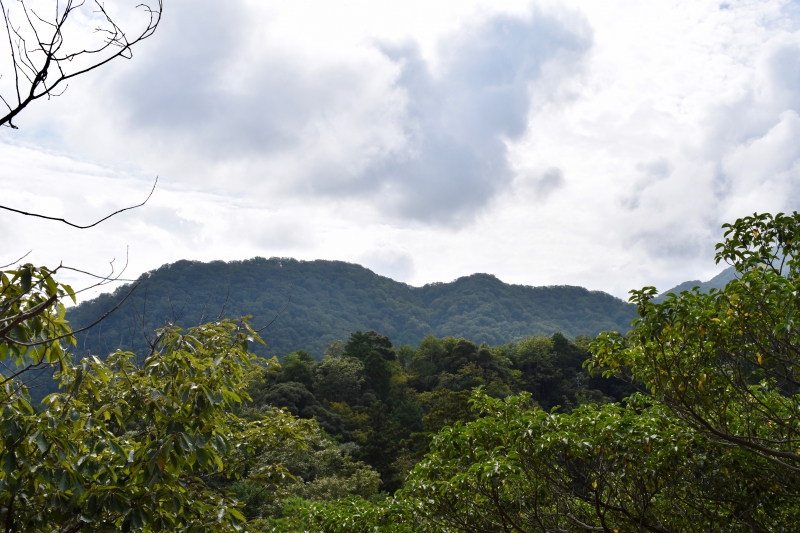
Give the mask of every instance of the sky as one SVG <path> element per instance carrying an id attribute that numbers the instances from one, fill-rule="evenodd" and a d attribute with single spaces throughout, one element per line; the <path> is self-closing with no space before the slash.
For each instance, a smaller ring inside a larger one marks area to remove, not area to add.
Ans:
<path id="1" fill-rule="evenodd" d="M 14 122 L 19 129 L 0 128 L 0 204 L 89 224 L 113 211 L 145 200 L 157 176 L 158 184 L 148 203 L 86 230 L 0 211 L 0 265 L 31 251 L 25 261 L 52 266 L 60 263 L 100 274 L 127 263 L 126 278 L 178 260 L 240 260 L 256 256 L 338 260 L 361 264 L 382 275 L 417 286 L 484 271 L 506 282 L 527 285 L 579 285 L 625 298 L 629 290 L 651 284 L 663 291 L 687 280 L 708 280 L 724 268 L 714 263 L 714 245 L 722 239 L 722 224 L 756 212 L 796 211 L 800 197 L 800 4 L 784 1 L 567 0 L 560 2 L 437 0 L 365 1 L 164 0 L 163 19 L 154 36 L 136 47 L 130 60 L 120 59 L 73 80 L 62 96 L 32 103 Z M 78 15 L 69 37 L 79 44 L 91 38 L 92 13 Z M 121 23 L 135 29 L 142 19 L 119 2 Z M 0 95 L 9 90 L 7 64 L 1 63 Z M 87 280 L 66 272 L 64 280 L 86 285 Z"/>

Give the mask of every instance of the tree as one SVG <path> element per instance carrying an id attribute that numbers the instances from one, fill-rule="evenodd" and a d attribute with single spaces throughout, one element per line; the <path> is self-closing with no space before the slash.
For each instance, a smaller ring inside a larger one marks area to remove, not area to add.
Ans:
<path id="1" fill-rule="evenodd" d="M 368 418 L 366 428 L 358 443 L 360 447 L 355 455 L 359 459 L 370 465 L 381 474 L 382 490 L 392 493 L 402 485 L 402 479 L 398 478 L 399 473 L 395 463 L 400 451 L 400 436 L 402 432 L 393 419 L 388 406 L 383 401 L 377 401 L 369 405 L 366 411 Z"/>
<path id="2" fill-rule="evenodd" d="M 133 47 L 153 35 L 161 20 L 163 6 L 162 0 L 140 1 L 126 5 L 120 2 L 108 8 L 105 3 L 95 0 L 88 6 L 85 1 L 68 0 L 47 6 L 47 2 L 19 0 L 0 0 L 5 34 L 0 40 L 0 80 L 0 100 L 6 110 L 0 112 L 0 125 L 18 129 L 13 120 L 35 100 L 61 96 L 67 88 L 69 80 L 94 70 L 120 57 L 130 59 Z M 158 181 L 157 177 L 152 189 L 143 203 L 119 209 L 92 223 L 81 225 L 59 217 L 25 211 L 17 207 L 0 205 L 0 209 L 23 215 L 61 222 L 78 229 L 91 228 L 119 213 L 143 206 L 150 199 Z M 128 22 L 136 18 L 141 19 L 131 25 L 136 29 L 128 28 Z"/>
<path id="3" fill-rule="evenodd" d="M 16 269 L 0 272 L 0 362 L 3 366 L 1 384 L 7 389 L 2 401 L 7 402 L 21 394 L 21 386 L 29 374 L 46 368 L 51 365 L 62 365 L 65 357 L 64 344 L 58 340 L 75 343 L 65 317 L 65 310 L 62 300 L 68 296 L 75 302 L 75 293 L 70 286 L 57 283 L 53 277 L 55 273 L 45 268 L 36 268 L 28 263 Z"/>
<path id="4" fill-rule="evenodd" d="M 44 97 L 49 98 L 62 94 L 71 79 L 96 69 L 118 58 L 131 58 L 133 47 L 153 34 L 161 20 L 162 0 L 154 0 L 149 3 L 136 2 L 129 6 L 116 5 L 110 8 L 98 0 L 89 4 L 68 0 L 49 6 L 34 2 L 21 0 L 14 2 L 0 0 L 6 35 L 0 57 L 4 62 L 3 71 L 7 73 L 0 86 L 0 98 L 8 111 L 0 117 L 0 124 L 14 128 L 13 119 L 32 102 Z M 135 13 L 125 12 L 125 6 L 139 11 L 143 16 L 136 31 L 124 28 L 119 20 L 132 17 Z M 94 24 L 94 36 L 87 35 L 86 28 Z"/>
<path id="5" fill-rule="evenodd" d="M 297 499 L 289 501 L 285 511 L 286 518 L 272 524 L 261 531 L 273 533 L 294 533 L 300 531 L 319 533 L 413 533 L 422 531 L 404 502 L 397 502 L 392 500 L 368 501 L 358 497 L 353 497 L 334 502 L 319 502 Z"/>
<path id="6" fill-rule="evenodd" d="M 338 443 L 323 433 L 317 425 L 310 424 L 309 431 L 302 437 L 305 445 L 301 450 L 292 443 L 266 451 L 259 462 L 266 465 L 282 464 L 289 475 L 283 478 L 274 486 L 266 485 L 257 479 L 245 478 L 231 486 L 244 505 L 243 513 L 250 520 L 280 518 L 286 500 L 292 497 L 301 497 L 306 500 L 317 501 L 331 501 L 355 495 L 368 499 L 376 494 L 380 485 L 380 476 L 374 469 L 353 459 L 351 455 L 356 446 Z M 257 525 L 251 522 L 247 524 L 250 530 Z"/>
<path id="7" fill-rule="evenodd" d="M 593 345 L 592 369 L 605 369 L 606 375 L 617 375 L 639 385 L 686 423 L 709 438 L 766 459 L 774 466 L 775 483 L 793 491 L 800 471 L 800 322 L 797 318 L 800 305 L 800 263 L 797 258 L 800 242 L 800 213 L 789 215 L 755 214 L 725 225 L 725 241 L 717 246 L 716 261 L 734 265 L 738 276 L 723 289 L 702 294 L 697 289 L 670 296 L 661 304 L 654 303 L 655 288 L 649 287 L 631 293 L 640 317 L 627 339 L 615 334 L 602 334 Z"/>
<path id="8" fill-rule="evenodd" d="M 92 355 L 75 363 L 65 348 L 74 342 L 59 298 L 73 294 L 72 289 L 55 281 L 50 270 L 25 266 L 2 274 L 0 304 L 0 361 L 6 366 L 0 391 L 0 523 L 6 531 L 53 531 L 62 532 L 113 530 L 174 531 L 237 531 L 244 519 L 231 492 L 224 486 L 245 474 L 268 485 L 284 472 L 280 465 L 258 463 L 259 456 L 272 448 L 289 445 L 302 446 L 301 436 L 307 423 L 275 409 L 267 409 L 244 420 L 233 409 L 245 399 L 253 360 L 247 344 L 261 340 L 245 321 L 222 321 L 192 328 L 185 332 L 171 325 L 160 330 L 150 352 L 139 358 L 131 352 L 116 352 L 103 361 Z M 33 407 L 22 374 L 55 364 L 61 392 L 49 395 L 41 406 Z"/>
<path id="9" fill-rule="evenodd" d="M 396 353 L 398 362 L 405 371 L 407 365 L 411 361 L 415 354 L 415 350 L 409 345 L 404 345 L 398 348 Z"/>
<path id="10" fill-rule="evenodd" d="M 364 362 L 372 351 L 376 352 L 383 358 L 387 360 L 395 360 L 396 356 L 393 346 L 389 338 L 374 331 L 369 331 L 364 333 L 357 331 L 350 336 L 342 354 L 346 357 L 353 357 Z"/>
<path id="11" fill-rule="evenodd" d="M 76 292 L 68 285 L 57 282 L 54 277 L 61 269 L 77 270 L 63 265 L 51 270 L 44 267 L 38 268 L 29 263 L 13 269 L 0 272 L 0 369 L 0 385 L 12 387 L 9 391 L 10 396 L 0 402 L 19 396 L 23 392 L 21 388 L 27 381 L 40 377 L 54 367 L 63 368 L 67 357 L 65 348 L 76 344 L 74 334 L 91 327 L 103 320 L 119 307 L 136 288 L 137 284 L 133 285 L 126 294 L 120 295 L 120 301 L 91 323 L 77 331 L 72 331 L 65 317 L 66 311 L 63 302 L 67 297 L 75 302 Z M 89 289 L 114 281 L 114 277 L 106 277 L 85 289 Z"/>
<path id="12" fill-rule="evenodd" d="M 743 450 L 720 446 L 674 417 L 663 406 L 647 406 L 648 399 L 642 396 L 632 398 L 628 405 L 579 406 L 570 414 L 549 413 L 530 406 L 529 394 L 500 400 L 478 393 L 472 397 L 480 417 L 472 422 L 444 428 L 433 440 L 430 454 L 415 467 L 398 498 L 419 522 L 418 531 L 455 531 L 479 533 L 489 531 L 540 532 L 737 532 L 784 531 L 800 517 L 800 509 L 793 494 L 782 492 L 763 473 L 764 459 L 753 460 Z"/>
<path id="13" fill-rule="evenodd" d="M 432 335 L 425 336 L 407 364 L 405 369 L 412 375 L 412 383 L 420 390 L 431 390 L 437 385 L 438 379 L 438 362 L 446 356 L 446 350 L 441 340 Z"/>
<path id="14" fill-rule="evenodd" d="M 364 367 L 365 383 L 368 388 L 372 389 L 380 400 L 386 401 L 390 391 L 392 374 L 392 368 L 387 360 L 379 353 L 373 350 L 367 356 L 364 361 Z"/>
<path id="15" fill-rule="evenodd" d="M 528 393 L 497 400 L 479 390 L 471 398 L 476 419 L 444 427 L 432 440 L 430 453 L 418 464 L 393 502 L 376 509 L 364 504 L 305 508 L 309 523 L 326 525 L 318 530 L 337 531 L 326 517 L 353 515 L 384 516 L 399 505 L 397 516 L 416 531 L 481 532 L 717 532 L 757 533 L 793 531 L 800 519 L 800 388 L 800 348 L 797 316 L 800 264 L 796 260 L 800 235 L 800 213 L 789 215 L 756 214 L 726 226 L 725 241 L 717 246 L 717 261 L 735 265 L 738 276 L 723 289 L 702 294 L 696 289 L 654 304 L 655 287 L 631 292 L 640 314 L 628 336 L 604 332 L 590 346 L 589 370 L 623 378 L 641 391 L 618 403 L 579 405 L 568 413 L 548 412 L 534 406 Z M 529 353 L 532 363 L 547 357 L 551 348 L 563 352 L 567 346 L 556 337 Z"/>
<path id="16" fill-rule="evenodd" d="M 324 355 L 333 358 L 338 358 L 342 357 L 344 350 L 344 342 L 339 339 L 335 339 L 329 343 L 327 348 L 324 351 Z"/>
<path id="17" fill-rule="evenodd" d="M 260 397 L 266 404 L 285 409 L 289 411 L 292 415 L 304 418 L 311 418 L 318 414 L 322 407 L 313 394 L 301 383 L 291 381 L 291 382 L 278 383 L 268 389 L 268 391 Z"/>
<path id="18" fill-rule="evenodd" d="M 315 395 L 321 400 L 326 400 L 330 402 L 343 402 L 354 405 L 359 398 L 364 380 L 364 364 L 356 358 L 336 358 L 327 355 L 316 365 L 314 379 L 314 387 Z"/>
<path id="19" fill-rule="evenodd" d="M 283 359 L 282 364 L 282 371 L 279 380 L 285 382 L 295 382 L 303 384 L 307 389 L 312 386 L 314 367 L 315 362 L 312 356 L 306 350 L 300 350 L 286 355 Z"/>

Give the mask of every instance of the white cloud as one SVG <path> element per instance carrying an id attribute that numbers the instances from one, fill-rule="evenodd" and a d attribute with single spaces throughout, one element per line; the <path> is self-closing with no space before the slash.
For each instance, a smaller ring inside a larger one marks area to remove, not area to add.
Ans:
<path id="1" fill-rule="evenodd" d="M 526 15 L 491 14 L 440 37 L 436 62 L 427 60 L 414 39 L 397 45 L 379 39 L 359 45 L 352 55 L 323 63 L 299 51 L 253 49 L 251 32 L 271 30 L 252 21 L 243 3 L 173 2 L 174 15 L 159 29 L 158 48 L 121 73 L 102 83 L 101 106 L 73 128 L 96 132 L 74 137 L 73 145 L 96 156 L 102 152 L 147 154 L 149 166 L 165 168 L 170 174 L 214 187 L 223 173 L 227 184 L 238 189 L 333 197 L 361 197 L 371 203 L 380 203 L 384 213 L 407 219 L 444 224 L 465 224 L 514 178 L 507 159 L 507 144 L 525 134 L 533 93 L 554 90 L 574 75 L 591 43 L 591 32 L 584 18 L 575 13 L 534 10 Z"/>
<path id="2" fill-rule="evenodd" d="M 405 282 L 412 279 L 415 273 L 414 262 L 413 258 L 409 252 L 401 248 L 388 244 L 379 243 L 376 247 L 368 251 L 360 257 L 358 262 L 377 273 L 381 275 L 386 276 L 398 281 Z"/>
<path id="3" fill-rule="evenodd" d="M 73 85 L 63 97 L 39 104 L 18 121 L 22 130 L 0 132 L 2 202 L 85 222 L 145 196 L 156 173 L 162 178 L 148 207 L 124 214 L 87 233 L 0 213 L 0 243 L 11 256 L 35 248 L 36 263 L 66 261 L 97 269 L 131 245 L 131 272 L 138 273 L 175 259 L 241 259 L 257 255 L 348 260 L 415 284 L 451 279 L 478 271 L 493 273 L 505 281 L 529 284 L 573 283 L 624 295 L 631 288 L 653 283 L 664 289 L 686 279 L 709 278 L 719 269 L 711 261 L 722 223 L 757 210 L 797 209 L 800 123 L 799 16 L 788 2 L 629 2 L 575 0 L 531 6 L 527 2 L 323 2 L 269 3 L 238 1 L 223 4 L 177 0 L 168 4 L 163 28 L 127 62 L 113 64 Z"/>
<path id="4" fill-rule="evenodd" d="M 514 194 L 529 198 L 536 202 L 543 202 L 547 200 L 549 196 L 559 189 L 564 187 L 565 183 L 565 179 L 562 171 L 555 167 L 550 167 L 541 172 L 523 175 L 518 176 L 514 184 Z"/>
<path id="5" fill-rule="evenodd" d="M 591 44 L 591 33 L 582 17 L 574 16 L 566 21 L 535 11 L 528 17 L 495 15 L 473 27 L 461 28 L 457 33 L 442 40 L 438 72 L 433 71 L 414 44 L 399 46 L 382 45 L 382 51 L 402 68 L 397 83 L 406 97 L 405 115 L 401 125 L 408 141 L 403 147 L 374 162 L 356 181 L 361 190 L 379 189 L 389 208 L 402 216 L 427 222 L 465 224 L 497 194 L 512 182 L 513 172 L 508 160 L 507 143 L 517 140 L 527 131 L 532 98 L 532 85 L 541 80 L 547 64 L 556 63 L 565 76 L 574 71 Z"/>

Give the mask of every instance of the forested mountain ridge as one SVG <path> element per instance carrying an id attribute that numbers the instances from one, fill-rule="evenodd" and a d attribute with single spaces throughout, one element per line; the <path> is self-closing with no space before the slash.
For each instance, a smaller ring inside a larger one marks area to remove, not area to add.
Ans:
<path id="1" fill-rule="evenodd" d="M 140 286 L 123 306 L 99 325 L 80 335 L 78 346 L 81 351 L 104 354 L 118 349 L 141 349 L 144 345 L 143 331 L 151 331 L 169 321 L 188 327 L 221 316 L 253 315 L 252 323 L 257 328 L 267 324 L 285 306 L 285 311 L 261 334 L 268 346 L 255 348 L 262 355 L 280 355 L 300 349 L 307 350 L 318 359 L 332 339 L 346 339 L 355 330 L 374 330 L 388 336 L 395 345 L 417 345 L 428 333 L 438 337 L 455 336 L 496 345 L 530 336 L 560 332 L 570 337 L 583 334 L 593 335 L 606 330 L 627 331 L 635 314 L 634 306 L 608 294 L 572 286 L 533 287 L 507 284 L 488 274 L 475 274 L 447 283 L 434 283 L 417 288 L 379 275 L 359 265 L 336 261 L 304 261 L 282 258 L 256 258 L 242 261 L 204 263 L 185 260 L 163 266 L 143 275 Z M 110 294 L 105 294 L 68 310 L 67 317 L 74 330 L 90 324 L 118 302 L 131 288 L 125 284 Z"/>
<path id="2" fill-rule="evenodd" d="M 711 289 L 721 289 L 725 287 L 729 281 L 735 278 L 736 272 L 734 267 L 728 267 L 708 281 L 703 282 L 699 280 L 693 280 L 684 282 L 658 295 L 653 301 L 660 302 L 665 300 L 669 293 L 677 295 L 684 291 L 689 291 L 695 287 L 699 287 L 700 292 L 706 293 Z"/>
<path id="3" fill-rule="evenodd" d="M 0 358 L 5 369 L 0 414 L 0 521 L 26 531 L 78 530 L 86 523 L 133 531 L 187 531 L 205 527 L 221 532 L 418 533 L 509 531 L 681 531 L 726 533 L 787 532 L 800 521 L 800 466 L 798 428 L 800 397 L 796 376 L 800 330 L 794 325 L 800 272 L 800 212 L 789 216 L 764 214 L 737 220 L 716 257 L 735 263 L 737 276 L 718 293 L 688 292 L 657 305 L 654 286 L 632 291 L 639 319 L 625 337 L 614 331 L 569 339 L 560 333 L 533 336 L 494 346 L 461 338 L 426 335 L 417 346 L 397 345 L 376 331 L 357 331 L 329 345 L 320 361 L 303 349 L 285 354 L 280 363 L 249 352 L 259 335 L 244 320 L 220 318 L 183 330 L 168 321 L 144 353 L 114 352 L 106 358 L 82 357 L 61 302 L 74 292 L 54 279 L 55 270 L 25 264 L 2 272 Z M 380 280 L 394 299 L 413 308 L 426 299 L 456 315 L 486 300 L 503 302 L 490 275 L 463 278 L 467 297 L 441 292 L 444 283 L 419 291 Z M 59 388 L 43 403 L 28 391 L 42 391 L 47 369 L 59 369 L 45 379 Z M 167 311 L 177 320 L 186 311 L 167 289 Z M 132 318 L 146 324 L 144 305 L 130 308 Z M 196 281 L 199 277 L 177 268 L 175 276 Z M 230 283 L 225 291 L 228 296 L 244 290 Z"/>

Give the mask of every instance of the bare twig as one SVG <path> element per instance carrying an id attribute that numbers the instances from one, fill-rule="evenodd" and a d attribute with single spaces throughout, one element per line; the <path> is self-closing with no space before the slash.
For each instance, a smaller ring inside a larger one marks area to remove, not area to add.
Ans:
<path id="1" fill-rule="evenodd" d="M 221 319 L 224 313 L 227 304 L 229 299 L 231 286 L 230 279 L 229 277 L 228 282 L 227 293 L 221 309 L 216 319 L 218 323 Z"/>
<path id="2" fill-rule="evenodd" d="M 293 285 L 290 283 L 290 293 L 286 303 L 282 309 L 275 315 L 271 321 L 261 328 L 253 331 L 257 333 L 267 328 L 274 323 L 277 318 L 287 309 L 291 301 Z"/>
<path id="3" fill-rule="evenodd" d="M 16 260 L 9 263 L 5 265 L 0 266 L 0 269 L 5 268 L 6 268 L 19 262 L 26 257 L 33 251 L 29 250 L 28 252 Z"/>
<path id="4" fill-rule="evenodd" d="M 135 282 L 139 280 L 134 279 L 130 279 L 118 277 L 104 276 L 97 275 L 90 272 L 70 267 L 64 266 L 63 265 L 62 269 L 67 270 L 71 270 L 77 272 L 99 279 L 104 280 L 104 282 L 118 281 L 131 282 Z"/>
<path id="5" fill-rule="evenodd" d="M 156 187 L 158 180 L 157 176 L 155 182 L 148 196 L 142 203 L 124 208 L 116 211 L 93 223 L 85 226 L 78 225 L 68 221 L 63 218 L 53 217 L 45 215 L 27 212 L 6 206 L 0 204 L 0 209 L 2 209 L 20 214 L 49 220 L 62 222 L 70 226 L 80 229 L 87 229 L 93 227 L 110 218 L 122 212 L 140 207 L 145 205 L 151 197 Z"/>
<path id="6" fill-rule="evenodd" d="M 205 312 L 208 304 L 209 303 L 211 298 L 212 298 L 213 293 L 212 291 L 207 299 L 201 311 L 200 320 L 199 318 L 198 325 L 202 325 L 202 322 L 205 316 Z"/>
<path id="7" fill-rule="evenodd" d="M 187 304 L 187 300 L 184 300 L 183 305 L 180 310 L 176 315 L 174 308 L 171 297 L 171 292 L 169 288 L 167 289 L 168 295 L 168 301 L 173 318 L 172 324 L 176 324 L 182 316 L 184 311 Z"/>
<path id="8" fill-rule="evenodd" d="M 0 8 L 9 48 L 10 58 L 14 71 L 14 92 L 0 97 L 8 110 L 6 114 L 0 117 L 0 124 L 16 129 L 13 119 L 32 102 L 43 97 L 50 98 L 61 95 L 70 79 L 92 71 L 120 57 L 127 59 L 132 58 L 132 47 L 152 35 L 160 22 L 163 8 L 162 0 L 151 0 L 150 4 L 140 4 L 136 7 L 143 10 L 148 19 L 141 30 L 131 36 L 113 20 L 101 0 L 94 0 L 95 11 L 103 20 L 94 32 L 102 36 L 99 43 L 93 47 L 81 48 L 65 37 L 69 32 L 68 23 L 73 12 L 84 7 L 84 2 L 66 1 L 61 8 L 57 1 L 54 17 L 47 20 L 28 7 L 24 0 L 19 0 L 19 10 L 16 17 L 4 2 L 0 0 Z"/>
<path id="9" fill-rule="evenodd" d="M 142 280 L 133 280 L 122 278 L 121 277 L 129 265 L 129 251 L 126 246 L 126 262 L 123 268 L 117 276 L 114 276 L 114 259 L 110 260 L 111 273 L 107 276 L 100 276 L 81 270 L 70 267 L 66 267 L 62 265 L 58 266 L 60 270 L 61 268 L 75 271 L 100 279 L 101 281 L 92 285 L 83 288 L 74 292 L 73 294 L 78 294 L 99 286 L 103 286 L 115 281 L 120 281 L 139 282 Z"/>
<path id="10" fill-rule="evenodd" d="M 119 302 L 98 319 L 89 325 L 59 336 L 54 337 L 41 341 L 29 343 L 16 341 L 5 336 L 1 337 L 4 340 L 12 344 L 28 347 L 37 346 L 53 342 L 72 336 L 77 333 L 85 331 L 93 327 L 103 321 L 115 311 L 121 307 L 123 303 L 127 300 L 138 286 L 141 282 L 137 282 L 120 302 Z"/>

